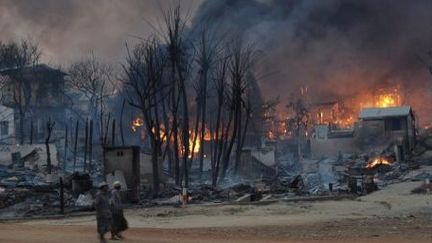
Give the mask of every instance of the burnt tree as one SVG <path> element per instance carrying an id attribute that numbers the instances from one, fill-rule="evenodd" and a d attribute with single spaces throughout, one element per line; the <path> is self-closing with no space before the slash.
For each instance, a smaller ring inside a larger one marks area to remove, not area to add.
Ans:
<path id="1" fill-rule="evenodd" d="M 147 42 L 143 42 L 137 45 L 129 55 L 123 68 L 126 75 L 125 86 L 125 94 L 130 105 L 140 110 L 144 120 L 144 126 L 151 143 L 152 155 L 153 189 L 155 196 L 159 191 L 159 157 L 161 154 L 161 147 L 162 141 L 160 129 L 161 129 L 159 121 L 160 117 L 158 93 L 164 91 L 164 87 L 162 82 L 163 78 L 164 70 L 166 63 L 166 57 L 160 46 L 158 39 L 154 39 Z"/>
<path id="2" fill-rule="evenodd" d="M 55 124 L 55 122 L 51 120 L 51 118 L 50 117 L 46 124 L 47 131 L 47 135 L 45 141 L 47 157 L 47 173 L 50 174 L 51 174 L 52 167 L 51 158 L 51 154 L 49 145 L 52 134 Z"/>

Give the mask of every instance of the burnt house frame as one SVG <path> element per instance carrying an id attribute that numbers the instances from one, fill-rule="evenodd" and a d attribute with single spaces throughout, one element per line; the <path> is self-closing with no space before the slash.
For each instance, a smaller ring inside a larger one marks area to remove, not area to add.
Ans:
<path id="1" fill-rule="evenodd" d="M 20 116 L 19 111 L 20 105 L 24 112 L 24 132 L 26 140 L 28 139 L 31 130 L 32 130 L 34 142 L 42 142 L 45 136 L 46 130 L 45 122 L 50 118 L 58 124 L 56 129 L 64 127 L 63 125 L 67 119 L 69 113 L 68 110 L 69 105 L 66 98 L 65 77 L 67 74 L 58 69 L 52 68 L 45 64 L 29 65 L 22 68 L 12 68 L 0 70 L 0 77 L 2 84 L 1 91 L 2 95 L 1 104 L 7 107 L 14 109 L 15 115 L 15 138 L 20 136 L 19 122 Z M 17 95 L 21 95 L 22 100 L 18 103 Z"/>

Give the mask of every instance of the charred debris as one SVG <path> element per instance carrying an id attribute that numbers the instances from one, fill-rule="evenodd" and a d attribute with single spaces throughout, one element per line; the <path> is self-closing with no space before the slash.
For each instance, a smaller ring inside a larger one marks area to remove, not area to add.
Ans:
<path id="1" fill-rule="evenodd" d="M 189 203 L 253 203 L 258 202 L 320 200 L 351 198 L 378 190 L 389 184 L 409 180 L 424 180 L 426 185 L 417 192 L 430 192 L 429 182 L 432 175 L 421 166 L 432 165 L 432 135 L 429 128 L 420 126 L 414 111 L 403 99 L 403 89 L 396 84 L 378 88 L 372 93 L 347 98 L 335 96 L 334 100 L 315 102 L 309 93 L 313 87 L 302 87 L 288 103 L 277 100 L 263 101 L 255 69 L 260 56 L 254 46 L 235 36 L 220 38 L 208 28 L 190 31 L 178 8 L 173 8 L 164 15 L 166 33 L 127 48 L 127 54 L 119 70 L 106 64 L 92 54 L 64 70 L 40 63 L 41 50 L 30 42 L 0 43 L 0 71 L 1 91 L 0 118 L 0 217 L 24 217 L 92 210 L 95 187 L 100 181 L 121 181 L 125 198 L 133 205 L 151 206 L 158 205 L 177 205 Z"/>

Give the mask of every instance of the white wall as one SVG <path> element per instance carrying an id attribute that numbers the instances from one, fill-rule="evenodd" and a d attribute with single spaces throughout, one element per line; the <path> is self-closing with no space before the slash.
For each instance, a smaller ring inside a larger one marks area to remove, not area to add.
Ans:
<path id="1" fill-rule="evenodd" d="M 12 138 L 14 138 L 15 131 L 14 116 L 14 110 L 11 108 L 10 108 L 0 105 L 0 125 L 2 121 L 3 122 L 7 122 L 8 124 L 8 129 L 7 134 L 3 134 L 1 133 L 2 131 L 0 129 L 0 143 L 10 143 L 13 141 L 6 141 L 8 140 L 12 140 Z M 1 124 L 0 127 L 1 129 Z"/>

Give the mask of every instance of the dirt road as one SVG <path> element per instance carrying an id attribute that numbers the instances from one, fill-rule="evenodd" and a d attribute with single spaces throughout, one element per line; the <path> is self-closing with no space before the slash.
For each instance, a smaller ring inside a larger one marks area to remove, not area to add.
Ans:
<path id="1" fill-rule="evenodd" d="M 356 200 L 290 203 L 283 202 L 261 206 L 246 205 L 242 206 L 227 205 L 223 206 L 207 205 L 194 205 L 184 209 L 165 207 L 134 209 L 126 210 L 126 215 L 132 228 L 126 232 L 127 242 L 164 242 L 199 242 L 208 243 L 225 242 L 285 242 L 289 243 L 298 242 L 302 243 L 323 242 L 335 243 L 342 242 L 367 243 L 371 242 L 406 243 L 432 243 L 432 195 L 411 195 L 411 190 L 420 184 L 410 182 L 392 185 L 382 190 Z M 58 243 L 96 242 L 95 216 L 80 217 L 51 220 L 43 220 L 9 223 L 0 223 L 0 243 Z"/>
<path id="2" fill-rule="evenodd" d="M 175 242 L 183 243 L 190 242 L 216 243 L 245 242 L 265 242 L 310 243 L 314 242 L 329 243 L 345 242 L 362 243 L 376 242 L 391 243 L 432 243 L 432 227 L 430 219 L 426 218 L 376 218 L 374 219 L 361 219 L 292 226 L 272 226 L 221 228 L 165 229 L 132 228 L 124 234 L 127 238 L 124 242 L 168 243 Z M 95 226 L 69 226 L 14 224 L 0 224 L 0 242 L 11 243 L 59 243 L 96 242 Z"/>

